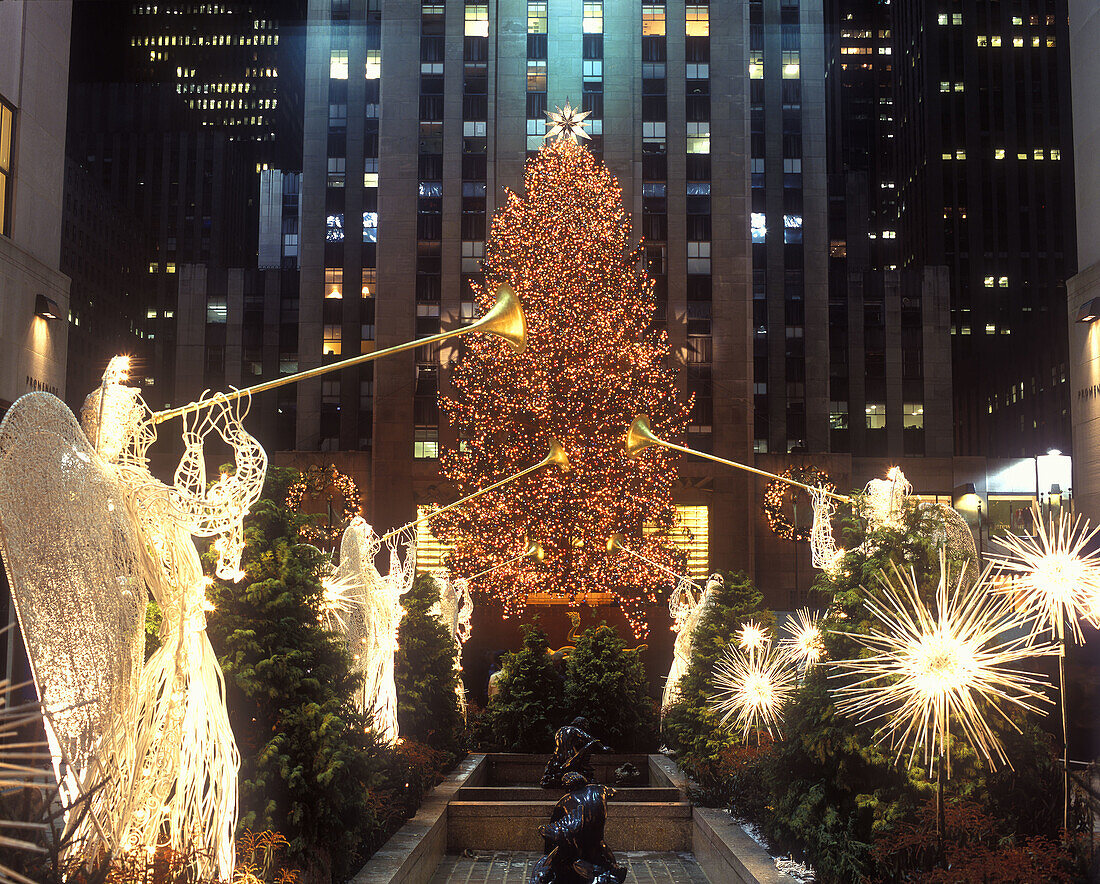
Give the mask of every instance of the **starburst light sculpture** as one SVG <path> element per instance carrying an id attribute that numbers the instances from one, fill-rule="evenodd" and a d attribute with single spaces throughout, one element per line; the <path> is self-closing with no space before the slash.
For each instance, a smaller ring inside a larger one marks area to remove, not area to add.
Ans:
<path id="1" fill-rule="evenodd" d="M 792 617 L 785 622 L 783 629 L 785 635 L 780 642 L 780 646 L 800 669 L 806 669 L 820 662 L 825 654 L 821 624 L 821 618 L 805 607 L 796 611 Z"/>
<path id="2" fill-rule="evenodd" d="M 1008 535 L 993 540 L 1006 552 L 991 559 L 1001 570 L 1018 576 L 1002 590 L 1011 594 L 1027 614 L 1034 618 L 1035 631 L 1049 629 L 1056 639 L 1063 640 L 1067 626 L 1076 644 L 1084 641 L 1080 625 L 1082 618 L 1097 621 L 1100 613 L 1100 551 L 1085 552 L 1100 528 L 1089 529 L 1089 523 L 1078 516 L 1075 520 L 1062 511 L 1056 519 L 1044 520 L 1037 510 L 1033 510 L 1034 535 Z"/>
<path id="3" fill-rule="evenodd" d="M 1031 657 L 1057 653 L 1056 646 L 1032 644 L 1024 619 L 1003 595 L 992 592 L 989 567 L 975 581 L 966 578 L 966 568 L 953 583 L 942 549 L 939 580 L 932 606 L 922 600 L 914 572 L 897 569 L 879 574 L 880 594 L 866 598 L 866 606 L 879 623 L 867 634 L 845 633 L 873 652 L 870 656 L 835 662 L 842 671 L 831 677 L 852 673 L 856 679 L 835 689 L 838 711 L 868 723 L 880 722 L 875 739 L 887 742 L 900 758 L 908 748 L 910 764 L 919 752 L 926 761 L 945 757 L 950 777 L 949 739 L 953 722 L 992 768 L 1002 763 L 1012 766 L 986 716 L 994 711 L 1018 731 L 1005 707 L 1035 712 L 1048 700 L 1043 691 L 1046 680 L 1008 665 Z"/>
<path id="4" fill-rule="evenodd" d="M 1063 738 L 1063 825 L 1068 825 L 1070 794 L 1068 775 L 1068 729 L 1065 699 L 1065 652 L 1067 625 L 1076 644 L 1085 642 L 1079 621 L 1086 619 L 1097 625 L 1100 620 L 1100 551 L 1086 552 L 1088 545 L 1100 528 L 1089 531 L 1088 522 L 1078 517 L 1072 520 L 1064 511 L 1048 522 L 1043 519 L 1038 508 L 1033 506 L 1034 535 L 1009 535 L 994 540 L 1007 551 L 1003 556 L 994 557 L 993 562 L 1001 570 L 1017 576 L 1002 587 L 1025 616 L 1030 617 L 1034 637 L 1049 628 L 1052 637 L 1060 646 L 1058 663 L 1059 677 L 1059 698 Z"/>
<path id="5" fill-rule="evenodd" d="M 796 672 L 785 653 L 774 645 L 748 646 L 744 650 L 731 642 L 716 665 L 712 683 L 714 690 L 710 698 L 710 707 L 719 717 L 721 725 L 732 730 L 739 730 L 743 740 L 747 740 L 751 731 L 756 728 L 759 741 L 759 730 L 764 727 L 773 738 L 780 736 L 780 718 L 783 707 L 792 695 L 796 685 Z"/>
<path id="6" fill-rule="evenodd" d="M 768 643 L 768 635 L 760 625 L 754 621 L 748 621 L 741 626 L 737 634 L 740 647 L 751 654 L 765 647 Z"/>
<path id="7" fill-rule="evenodd" d="M 547 140 L 559 138 L 576 142 L 580 139 L 592 139 L 584 127 L 590 124 L 585 120 L 592 112 L 582 111 L 578 108 L 573 108 L 568 100 L 564 106 L 546 112 L 548 128 L 543 137 Z"/>

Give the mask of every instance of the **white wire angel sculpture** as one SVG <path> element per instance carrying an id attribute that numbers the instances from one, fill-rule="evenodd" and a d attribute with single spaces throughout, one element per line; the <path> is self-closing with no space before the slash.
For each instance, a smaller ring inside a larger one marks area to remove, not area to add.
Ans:
<path id="1" fill-rule="evenodd" d="M 862 515 L 866 518 L 868 533 L 879 528 L 898 528 L 903 526 L 906 507 L 913 490 L 912 486 L 899 467 L 891 467 L 885 479 L 872 479 L 865 487 L 862 503 Z M 978 556 L 973 536 L 963 517 L 949 505 L 941 503 L 921 502 L 919 506 L 925 514 L 930 515 L 935 526 L 933 539 L 936 544 L 945 544 L 955 557 L 968 561 L 968 576 L 976 578 Z M 823 489 L 816 489 L 811 493 L 814 507 L 814 518 L 810 541 L 813 567 L 820 569 L 830 576 L 835 576 L 847 551 L 837 546 L 830 522 L 836 510 L 836 504 Z M 867 540 L 855 550 L 870 553 L 871 541 Z"/>
<path id="2" fill-rule="evenodd" d="M 157 437 L 151 416 L 137 389 L 124 386 L 126 363 L 116 358 L 82 409 L 83 432 L 62 402 L 47 394 L 30 394 L 14 404 L 0 429 L 0 530 L 37 687 L 48 711 L 75 697 L 90 701 L 79 715 L 46 715 L 55 765 L 68 797 L 99 787 L 74 839 L 81 858 L 93 858 L 99 850 L 151 850 L 162 845 L 195 855 L 199 875 L 227 877 L 233 872 L 239 758 L 227 718 L 223 677 L 205 631 L 207 587 L 193 538 L 214 537 L 219 577 L 238 578 L 244 516 L 260 494 L 268 460 L 262 448 L 240 425 L 248 405 L 231 405 L 223 395 L 203 398 L 184 427 L 184 454 L 170 486 L 160 482 L 149 472 L 146 453 Z M 214 432 L 233 450 L 237 471 L 208 486 L 203 447 Z M 162 610 L 161 646 L 142 667 L 144 612 L 150 590 Z M 26 531 L 24 520 L 51 542 L 47 547 Z"/>
<path id="3" fill-rule="evenodd" d="M 350 522 L 341 539 L 339 565 L 324 582 L 327 621 L 330 627 L 346 637 L 356 671 L 363 679 L 362 686 L 356 697 L 357 708 L 372 717 L 376 731 L 389 742 L 396 742 L 399 733 L 396 688 L 394 676 L 394 658 L 397 647 L 397 628 L 403 613 L 400 598 L 411 588 L 415 562 L 415 528 L 394 535 L 386 541 L 390 562 L 389 572 L 384 576 L 376 569 L 375 560 L 383 544 L 370 525 L 360 516 Z"/>
<path id="4" fill-rule="evenodd" d="M 452 581 L 448 575 L 436 572 L 433 576 L 439 588 L 440 599 L 432 610 L 455 641 L 455 655 L 454 664 L 459 676 L 456 688 L 460 710 L 465 718 L 466 712 L 466 695 L 460 674 L 462 670 L 461 663 L 462 648 L 471 634 L 474 603 L 467 580 L 459 577 Z"/>
<path id="5" fill-rule="evenodd" d="M 715 593 L 725 585 L 721 574 L 715 573 L 709 577 L 702 593 L 697 596 L 693 593 L 694 586 L 689 579 L 682 579 L 668 601 L 673 622 L 672 629 L 678 633 L 674 643 L 674 656 L 665 684 L 662 701 L 662 710 L 666 709 L 680 698 L 679 682 L 689 666 L 693 647 L 693 634 L 703 616 L 712 604 Z"/>

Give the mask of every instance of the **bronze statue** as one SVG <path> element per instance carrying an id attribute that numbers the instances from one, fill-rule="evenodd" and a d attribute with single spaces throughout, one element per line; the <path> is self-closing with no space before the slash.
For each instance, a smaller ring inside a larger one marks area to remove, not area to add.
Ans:
<path id="1" fill-rule="evenodd" d="M 607 799 L 615 793 L 612 787 L 589 783 L 580 773 L 566 772 L 562 777 L 562 783 L 569 791 L 554 806 L 549 825 L 539 827 L 544 839 L 544 854 L 535 865 L 528 884 L 624 884 L 627 868 L 615 862 L 613 854 L 604 841 L 604 833 L 607 811 Z"/>
<path id="2" fill-rule="evenodd" d="M 588 782 L 596 782 L 594 770 L 589 761 L 590 755 L 594 752 L 610 753 L 611 749 L 589 734 L 589 723 L 582 717 L 576 717 L 571 724 L 559 728 L 555 735 L 555 750 L 546 767 L 540 783 L 543 788 L 564 787 L 564 775 L 570 772 L 582 774 Z"/>

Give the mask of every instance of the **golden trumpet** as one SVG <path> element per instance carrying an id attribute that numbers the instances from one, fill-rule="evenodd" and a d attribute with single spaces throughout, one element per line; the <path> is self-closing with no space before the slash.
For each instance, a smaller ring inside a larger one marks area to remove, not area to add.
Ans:
<path id="1" fill-rule="evenodd" d="M 773 480 L 777 480 L 813 492 L 818 490 L 804 483 L 747 465 L 662 440 L 652 432 L 648 415 L 641 414 L 634 419 L 627 431 L 624 447 L 628 457 L 633 458 L 649 447 L 658 446 L 692 455 L 756 474 Z M 853 503 L 850 497 L 825 491 L 826 496 L 842 502 Z"/>
<path id="2" fill-rule="evenodd" d="M 431 344 L 477 331 L 490 333 L 503 338 L 517 354 L 524 350 L 526 341 L 526 323 L 521 304 L 511 288 L 505 284 L 498 287 L 496 303 L 483 318 L 467 326 L 446 332 L 303 371 L 241 389 L 217 395 L 218 400 L 230 401 L 343 369 L 415 348 Z M 172 418 L 199 410 L 204 406 L 204 402 L 194 402 L 187 405 L 152 413 L 153 424 L 159 424 Z"/>
<path id="3" fill-rule="evenodd" d="M 528 557 L 540 562 L 544 561 L 546 557 L 546 553 L 544 548 L 540 542 L 528 539 L 527 547 L 523 556 Z"/>
<path id="4" fill-rule="evenodd" d="M 449 504 L 432 511 L 401 527 L 393 530 L 379 538 L 384 541 L 389 539 L 420 523 L 431 519 L 449 510 L 464 504 L 480 496 L 547 466 L 558 465 L 564 473 L 571 469 L 567 454 L 556 439 L 551 438 L 549 452 L 540 462 Z"/>
<path id="5" fill-rule="evenodd" d="M 490 567 L 467 578 L 468 582 L 474 580 L 490 572 L 514 563 L 526 558 L 530 558 L 540 562 L 545 559 L 545 551 L 541 543 L 537 541 L 528 540 L 525 552 L 513 558 Z"/>

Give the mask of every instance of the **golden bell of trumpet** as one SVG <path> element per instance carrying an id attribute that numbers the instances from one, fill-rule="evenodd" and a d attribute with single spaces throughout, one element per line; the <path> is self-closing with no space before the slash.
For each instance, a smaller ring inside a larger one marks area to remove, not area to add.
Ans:
<path id="1" fill-rule="evenodd" d="M 545 549 L 539 541 L 528 539 L 524 557 L 533 559 L 540 562 L 544 561 L 546 556 Z"/>
<path id="2" fill-rule="evenodd" d="M 634 420 L 628 429 L 625 444 L 625 451 L 627 456 L 632 459 L 645 449 L 657 445 L 664 445 L 663 441 L 654 434 L 651 429 L 648 415 L 640 414 Z"/>
<path id="3" fill-rule="evenodd" d="M 623 533 L 613 533 L 608 538 L 606 546 L 609 552 L 615 552 L 622 548 L 625 539 Z"/>
<path id="4" fill-rule="evenodd" d="M 516 353 L 521 353 L 525 349 L 526 337 L 526 323 L 522 308 L 518 299 L 510 286 L 503 284 L 498 288 L 496 303 L 482 319 L 472 324 L 470 328 L 495 334 L 508 342 Z"/>
<path id="5" fill-rule="evenodd" d="M 550 444 L 550 450 L 539 466 L 544 466 L 553 464 L 559 466 L 563 472 L 570 472 L 571 466 L 567 454 L 559 442 L 555 439 L 551 437 Z"/>

